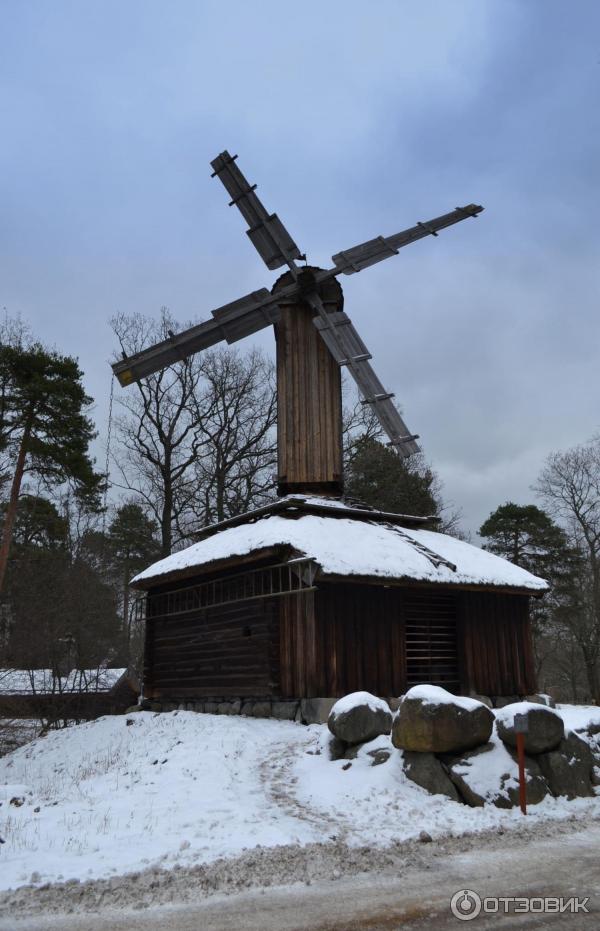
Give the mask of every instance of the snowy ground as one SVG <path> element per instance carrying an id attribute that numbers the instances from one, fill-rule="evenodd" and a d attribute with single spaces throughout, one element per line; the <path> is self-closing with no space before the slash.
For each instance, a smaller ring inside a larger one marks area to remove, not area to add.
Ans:
<path id="1" fill-rule="evenodd" d="M 42 737 L 0 760 L 0 835 L 5 842 L 0 848 L 0 889 L 9 889 L 23 884 L 101 878 L 157 867 L 183 869 L 262 848 L 319 843 L 382 848 L 414 838 L 426 829 L 434 838 L 520 825 L 521 813 L 488 806 L 476 810 L 424 792 L 403 776 L 400 751 L 394 750 L 389 762 L 373 767 L 364 750 L 348 769 L 345 761 L 331 762 L 323 751 L 328 730 L 323 726 L 305 727 L 289 722 L 175 712 L 168 714 L 141 713 L 107 717 Z M 575 816 L 594 819 L 600 815 L 600 798 L 572 801 L 549 799 L 529 809 L 528 825 Z M 600 708 L 560 708 L 567 727 L 578 728 L 592 721 L 600 723 Z M 385 737 L 370 746 L 390 746 Z"/>

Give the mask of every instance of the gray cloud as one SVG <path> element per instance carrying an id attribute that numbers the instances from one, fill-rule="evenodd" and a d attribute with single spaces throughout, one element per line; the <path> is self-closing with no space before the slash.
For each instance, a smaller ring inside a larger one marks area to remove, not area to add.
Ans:
<path id="1" fill-rule="evenodd" d="M 155 312 L 166 303 L 180 319 L 205 317 L 211 308 L 272 280 L 252 250 L 219 184 L 209 178 L 208 161 L 225 146 L 239 152 L 242 166 L 269 207 L 277 210 L 311 260 L 324 265 L 332 253 L 378 233 L 386 234 L 471 200 L 485 204 L 483 217 L 404 250 L 397 259 L 343 281 L 347 307 L 374 355 L 380 377 L 396 391 L 411 428 L 421 434 L 425 449 L 472 529 L 507 496 L 524 501 L 547 452 L 585 439 L 598 429 L 598 232 L 595 226 L 599 155 L 600 12 L 593 0 L 570 6 L 561 2 L 380 2 L 368 5 L 352 0 L 294 8 L 277 2 L 81 3 L 59 1 L 4 6 L 0 48 L 0 112 L 3 140 L 0 150 L 0 305 L 24 315 L 42 338 L 80 357 L 102 430 L 109 387 L 107 361 L 114 348 L 106 320 L 115 310 Z M 266 333 L 259 343 L 273 347 Z"/>

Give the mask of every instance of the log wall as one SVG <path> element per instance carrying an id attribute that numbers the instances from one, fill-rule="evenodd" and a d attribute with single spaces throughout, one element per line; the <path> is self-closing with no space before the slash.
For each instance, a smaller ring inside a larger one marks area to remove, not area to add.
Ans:
<path id="1" fill-rule="evenodd" d="M 338 697 L 362 689 L 384 697 L 397 696 L 419 682 L 431 682 L 463 694 L 476 693 L 490 696 L 527 695 L 536 689 L 527 596 L 421 587 L 388 587 L 347 583 L 320 584 L 317 591 L 231 604 L 182 615 L 150 617 L 147 622 L 144 693 L 149 698 L 265 697 L 291 699 L 322 696 Z"/>
<path id="2" fill-rule="evenodd" d="M 534 693 L 537 689 L 529 613 L 528 596 L 478 592 L 465 592 L 460 596 L 457 629 L 463 690 L 491 696 L 525 695 Z"/>
<path id="3" fill-rule="evenodd" d="M 144 693 L 147 698 L 174 697 L 214 697 L 270 696 L 279 692 L 279 647 L 278 598 L 228 604 L 194 613 L 164 617 L 150 617 L 146 623 Z"/>

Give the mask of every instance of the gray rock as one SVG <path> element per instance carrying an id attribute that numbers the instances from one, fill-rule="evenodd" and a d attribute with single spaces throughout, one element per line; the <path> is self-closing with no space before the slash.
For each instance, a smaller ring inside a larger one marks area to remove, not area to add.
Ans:
<path id="1" fill-rule="evenodd" d="M 564 736 L 564 722 L 558 713 L 544 705 L 520 703 L 514 706 L 506 706 L 496 718 L 496 729 L 503 742 L 515 749 L 517 741 L 514 729 L 514 713 L 526 713 L 528 730 L 525 734 L 525 752 L 531 754 L 544 753 L 557 747 Z"/>
<path id="2" fill-rule="evenodd" d="M 272 717 L 281 720 L 295 720 L 296 715 L 299 703 L 295 701 L 280 701 L 278 702 L 273 702 L 271 711 Z"/>
<path id="3" fill-rule="evenodd" d="M 552 708 L 556 708 L 556 702 L 550 695 L 538 693 L 533 694 L 525 697 L 525 701 L 529 702 L 543 705 Z"/>
<path id="4" fill-rule="evenodd" d="M 454 701 L 454 696 L 446 693 L 445 700 L 436 703 L 413 697 L 408 692 L 393 723 L 392 738 L 393 745 L 404 750 L 435 753 L 460 752 L 487 742 L 491 734 L 494 720 L 493 712 L 482 703 L 474 701 L 470 708 L 464 706 L 460 700 Z"/>
<path id="5" fill-rule="evenodd" d="M 391 751 L 387 749 L 383 748 L 367 751 L 367 755 L 373 759 L 371 765 L 374 766 L 380 765 L 388 761 L 391 755 Z"/>
<path id="6" fill-rule="evenodd" d="M 301 719 L 305 724 L 322 724 L 327 722 L 330 711 L 337 700 L 336 698 L 321 697 L 317 698 L 302 699 L 300 703 Z"/>
<path id="7" fill-rule="evenodd" d="M 241 700 L 234 700 L 220 703 L 217 708 L 217 713 L 227 715 L 239 715 L 241 711 Z"/>
<path id="8" fill-rule="evenodd" d="M 513 782 L 512 774 L 507 771 L 501 775 L 497 786 L 492 786 L 490 796 L 480 794 L 470 780 L 468 767 L 474 758 L 482 754 L 493 752 L 499 747 L 491 742 L 473 750 L 450 763 L 448 769 L 450 778 L 458 790 L 463 800 L 471 807 L 481 807 L 488 802 L 499 808 L 511 808 L 519 805 L 519 787 L 514 785 L 507 785 Z M 526 781 L 526 800 L 528 805 L 538 804 L 548 793 L 548 787 L 537 761 L 530 757 L 525 757 Z M 511 753 L 511 757 L 516 761 L 515 755 Z"/>
<path id="9" fill-rule="evenodd" d="M 493 699 L 493 703 L 494 707 L 498 709 L 514 703 L 519 702 L 519 696 L 514 695 L 512 696 L 497 696 Z"/>
<path id="10" fill-rule="evenodd" d="M 580 797 L 591 797 L 595 795 L 592 783 L 594 760 L 589 745 L 572 731 L 560 743 L 558 748 L 538 756 L 538 762 L 543 773 L 554 796 L 565 796 L 569 799 Z"/>
<path id="11" fill-rule="evenodd" d="M 204 704 L 204 713 L 218 714 L 218 703 L 211 701 L 205 701 Z"/>
<path id="12" fill-rule="evenodd" d="M 455 801 L 460 801 L 458 793 L 443 765 L 433 753 L 424 753 L 409 751 L 403 751 L 403 770 L 408 779 L 412 781 L 432 794 L 443 795 Z"/>
<path id="13" fill-rule="evenodd" d="M 338 704 L 334 705 L 328 717 L 328 727 L 332 734 L 350 745 L 361 744 L 369 741 L 381 735 L 388 735 L 391 729 L 393 717 L 391 711 L 386 703 L 367 693 L 355 693 L 355 702 L 346 710 L 339 710 Z"/>
<path id="14" fill-rule="evenodd" d="M 328 748 L 329 756 L 332 761 L 336 761 L 344 758 L 347 747 L 344 742 L 333 736 L 329 739 Z"/>

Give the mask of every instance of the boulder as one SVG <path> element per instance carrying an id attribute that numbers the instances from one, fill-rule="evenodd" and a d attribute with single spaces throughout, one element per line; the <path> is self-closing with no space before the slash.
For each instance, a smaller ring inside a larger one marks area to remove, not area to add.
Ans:
<path id="1" fill-rule="evenodd" d="M 554 709 L 556 707 L 556 703 L 554 699 L 549 695 L 545 693 L 537 693 L 525 697 L 525 701 L 537 704 L 541 704 Z"/>
<path id="2" fill-rule="evenodd" d="M 217 709 L 217 713 L 221 714 L 230 715 L 239 715 L 241 710 L 241 700 L 235 700 L 233 701 L 229 701 L 223 702 L 218 704 Z"/>
<path id="3" fill-rule="evenodd" d="M 513 696 L 496 696 L 493 703 L 495 708 L 499 709 L 511 704 L 518 703 L 519 701 L 519 696 L 515 695 Z"/>
<path id="4" fill-rule="evenodd" d="M 573 732 L 569 732 L 556 749 L 542 754 L 537 758 L 542 771 L 554 796 L 565 796 L 569 799 L 580 797 L 593 797 L 595 794 L 592 782 L 594 759 L 588 744 Z"/>
<path id="5" fill-rule="evenodd" d="M 439 687 L 422 684 L 411 689 L 405 695 L 393 725 L 392 738 L 394 746 L 404 750 L 429 753 L 454 753 L 471 749 L 488 741 L 492 731 L 494 719 L 493 712 L 482 703 L 474 699 L 454 695 Z"/>
<path id="6" fill-rule="evenodd" d="M 300 714 L 302 722 L 306 724 L 322 724 L 327 722 L 329 713 L 336 702 L 336 698 L 318 697 L 313 698 L 302 699 L 300 703 Z"/>
<path id="7" fill-rule="evenodd" d="M 499 737 L 512 748 L 516 747 L 517 740 L 514 728 L 514 718 L 516 714 L 526 714 L 528 730 L 525 734 L 525 751 L 530 754 L 540 754 L 556 748 L 564 737 L 564 727 L 563 720 L 557 712 L 544 705 L 527 702 L 518 702 L 505 707 L 496 712 L 496 727 Z"/>
<path id="8" fill-rule="evenodd" d="M 352 745 L 368 742 L 381 735 L 388 735 L 391 729 L 393 717 L 390 709 L 386 702 L 366 692 L 356 692 L 348 695 L 336 702 L 331 709 L 328 719 L 328 727 L 332 734 L 346 743 Z"/>
<path id="9" fill-rule="evenodd" d="M 449 777 L 443 765 L 433 753 L 422 753 L 411 751 L 403 751 L 403 770 L 408 779 L 412 781 L 430 793 L 436 795 L 443 795 L 459 803 L 460 798 L 456 789 Z"/>
<path id="10" fill-rule="evenodd" d="M 465 802 L 472 807 L 480 807 L 489 802 L 499 808 L 511 808 L 519 804 L 518 765 L 516 755 L 508 750 L 501 742 L 496 739 L 463 755 L 449 763 L 448 769 L 450 778 Z M 526 801 L 530 805 L 539 803 L 548 794 L 548 787 L 538 764 L 533 758 L 525 757 L 526 779 Z"/>
<path id="11" fill-rule="evenodd" d="M 345 743 L 337 738 L 332 736 L 329 740 L 328 746 L 329 760 L 336 761 L 344 758 L 347 748 Z"/>
<path id="12" fill-rule="evenodd" d="M 275 701 L 272 705 L 272 717 L 281 720 L 295 720 L 298 707 L 298 702 L 294 701 Z"/>

